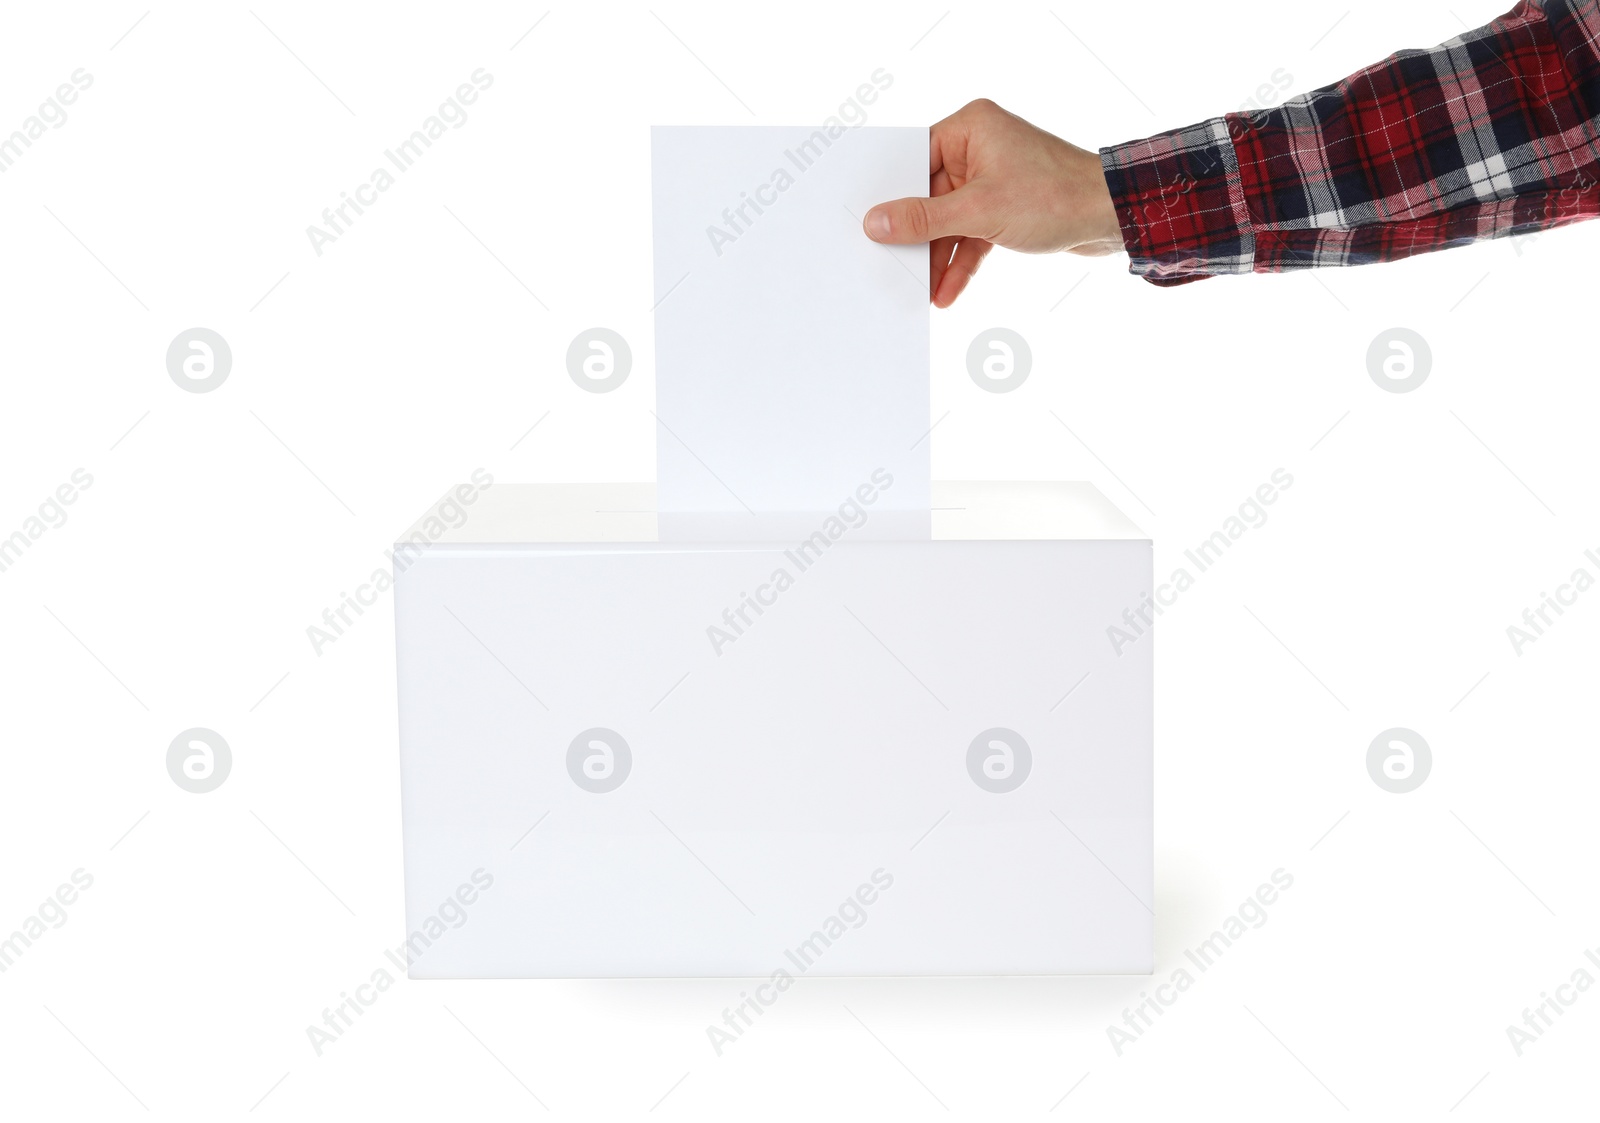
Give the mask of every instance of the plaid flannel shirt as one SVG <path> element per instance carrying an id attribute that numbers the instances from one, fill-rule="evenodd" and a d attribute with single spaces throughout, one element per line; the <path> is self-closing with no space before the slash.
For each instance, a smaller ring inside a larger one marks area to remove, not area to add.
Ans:
<path id="1" fill-rule="evenodd" d="M 1216 274 L 1260 272 L 1387 261 L 1484 239 L 1550 228 L 1600 214 L 1600 0 L 1524 0 L 1508 15 L 1428 51 L 1403 51 L 1342 81 L 1263 111 L 1215 118 L 1193 126 L 1104 149 L 1100 154 L 1134 273 L 1158 285 L 1178 285 Z"/>

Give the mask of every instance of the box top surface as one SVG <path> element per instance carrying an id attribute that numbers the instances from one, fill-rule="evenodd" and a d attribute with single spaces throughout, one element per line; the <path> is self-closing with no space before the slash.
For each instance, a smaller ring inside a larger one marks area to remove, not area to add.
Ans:
<path id="1" fill-rule="evenodd" d="M 1144 533 L 1089 482 L 934 481 L 932 511 L 912 512 L 887 510 L 849 498 L 831 511 L 772 514 L 737 513 L 687 514 L 657 512 L 654 483 L 497 483 L 485 488 L 463 488 L 442 497 L 396 543 L 451 545 L 577 545 L 670 543 L 716 545 L 790 544 L 818 532 L 853 541 L 1032 541 L 1149 540 Z M 457 492 L 472 493 L 468 503 Z"/>

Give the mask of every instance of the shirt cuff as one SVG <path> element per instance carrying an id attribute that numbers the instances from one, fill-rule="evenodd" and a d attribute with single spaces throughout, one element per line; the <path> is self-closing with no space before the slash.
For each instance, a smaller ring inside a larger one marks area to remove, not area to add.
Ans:
<path id="1" fill-rule="evenodd" d="M 1247 209 L 1230 128 L 1232 116 L 1214 118 L 1189 127 L 1102 149 L 1099 153 L 1130 260 L 1130 272 L 1162 287 L 1184 284 L 1214 275 L 1253 272 L 1256 255 L 1256 236 Z"/>

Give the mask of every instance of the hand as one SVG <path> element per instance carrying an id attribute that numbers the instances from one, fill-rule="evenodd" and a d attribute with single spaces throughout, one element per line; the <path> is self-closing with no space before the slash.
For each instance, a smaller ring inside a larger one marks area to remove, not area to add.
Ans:
<path id="1" fill-rule="evenodd" d="M 932 127 L 930 138 L 930 198 L 905 198 L 874 206 L 864 217 L 864 230 L 873 241 L 890 244 L 931 243 L 930 297 L 936 307 L 947 308 L 956 300 L 994 244 L 1029 254 L 1062 251 L 1097 257 L 1124 249 L 1119 223 L 1098 156 L 1051 135 L 987 100 L 976 100 Z"/>

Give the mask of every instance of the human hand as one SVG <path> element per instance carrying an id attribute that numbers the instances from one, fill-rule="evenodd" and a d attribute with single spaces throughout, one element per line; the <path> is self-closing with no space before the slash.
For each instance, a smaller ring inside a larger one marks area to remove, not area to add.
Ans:
<path id="1" fill-rule="evenodd" d="M 901 199 L 877 205 L 867 212 L 862 225 L 870 239 L 887 244 L 931 243 L 930 298 L 936 307 L 947 308 L 956 300 L 994 244 L 1029 254 L 1063 251 L 1096 257 L 1123 250 L 1120 226 L 1098 155 L 1062 140 L 981 98 L 934 125 L 930 132 L 930 197 Z"/>

